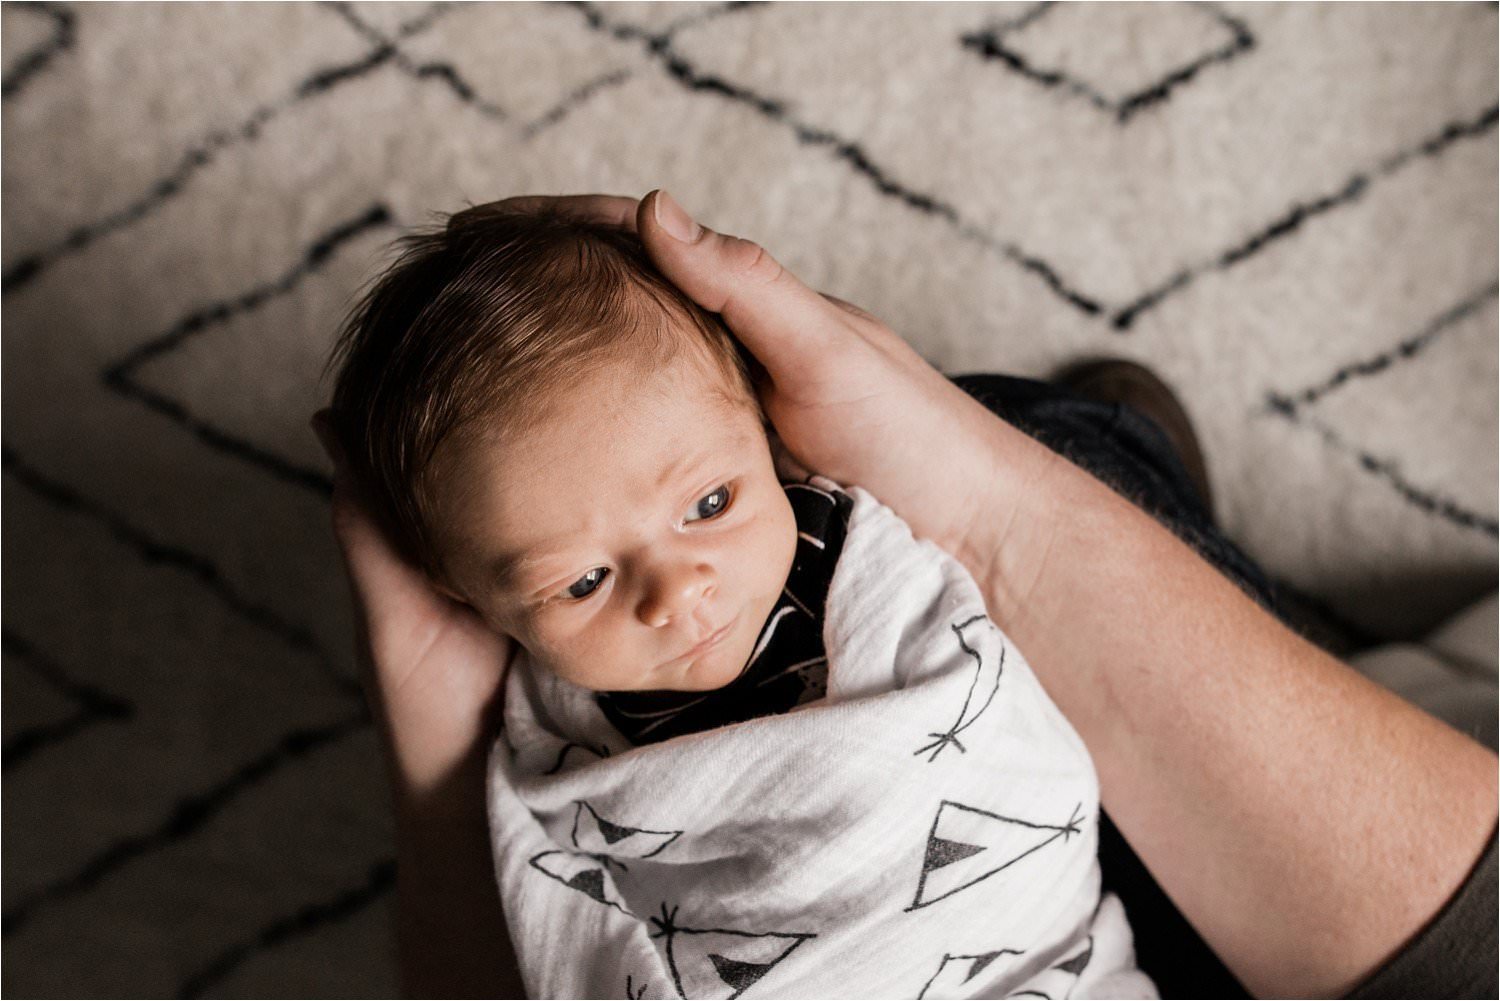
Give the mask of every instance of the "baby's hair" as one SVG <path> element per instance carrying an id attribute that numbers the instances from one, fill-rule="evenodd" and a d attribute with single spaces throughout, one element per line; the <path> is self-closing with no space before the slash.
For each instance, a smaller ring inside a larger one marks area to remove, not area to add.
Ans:
<path id="1" fill-rule="evenodd" d="M 664 363 L 686 346 L 719 370 L 727 399 L 755 406 L 747 359 L 718 317 L 700 308 L 655 270 L 637 236 L 624 228 L 545 212 L 516 212 L 492 202 L 452 214 L 443 225 L 398 237 L 399 256 L 366 290 L 344 321 L 327 369 L 336 371 L 331 420 L 361 494 L 403 555 L 441 582 L 444 574 L 428 522 L 431 500 L 429 473 L 436 450 L 447 440 L 497 427 L 524 433 L 541 406 L 600 364 L 626 360 L 648 365 Z M 702 337 L 684 337 L 667 326 L 669 319 Z"/>

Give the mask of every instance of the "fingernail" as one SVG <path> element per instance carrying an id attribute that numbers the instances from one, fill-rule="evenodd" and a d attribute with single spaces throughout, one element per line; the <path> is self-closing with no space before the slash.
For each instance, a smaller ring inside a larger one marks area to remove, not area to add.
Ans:
<path id="1" fill-rule="evenodd" d="M 655 219 L 669 235 L 682 242 L 691 243 L 697 241 L 702 229 L 665 190 L 658 190 L 654 206 Z"/>

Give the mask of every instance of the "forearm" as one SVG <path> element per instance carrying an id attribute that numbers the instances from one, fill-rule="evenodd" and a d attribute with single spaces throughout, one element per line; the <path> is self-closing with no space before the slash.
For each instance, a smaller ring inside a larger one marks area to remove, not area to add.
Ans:
<path id="1" fill-rule="evenodd" d="M 993 422 L 988 446 L 996 461 L 990 495 L 977 507 L 1002 516 L 973 523 L 953 548 L 984 587 L 993 616 L 1014 640 L 1095 756 L 1106 808 L 1158 881 L 1235 973 L 1256 993 L 1330 995 L 1353 985 L 1423 925 L 1452 893 L 1474 862 L 1495 822 L 1495 759 L 1487 750 L 1368 681 L 1286 629 L 1159 524 L 1103 485 L 1008 426 Z"/>
<path id="2" fill-rule="evenodd" d="M 397 881 L 396 916 L 397 959 L 403 995 L 414 997 L 523 998 L 525 994 L 496 886 L 485 811 L 483 759 L 476 756 L 422 795 L 398 792 L 396 810 Z"/>

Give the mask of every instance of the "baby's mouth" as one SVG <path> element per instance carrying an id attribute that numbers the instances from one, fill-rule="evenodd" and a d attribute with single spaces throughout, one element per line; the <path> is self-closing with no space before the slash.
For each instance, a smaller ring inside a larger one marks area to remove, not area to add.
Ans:
<path id="1" fill-rule="evenodd" d="M 738 619 L 737 615 L 727 623 L 704 638 L 683 654 L 669 662 L 666 666 L 672 666 L 690 660 L 695 657 L 700 656 L 718 645 L 728 636 Z"/>

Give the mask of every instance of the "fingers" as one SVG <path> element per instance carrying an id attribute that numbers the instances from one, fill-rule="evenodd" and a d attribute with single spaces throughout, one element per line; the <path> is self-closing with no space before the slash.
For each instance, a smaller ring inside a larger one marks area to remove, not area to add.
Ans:
<path id="1" fill-rule="evenodd" d="M 389 541 L 374 517 L 360 501 L 350 479 L 345 456 L 326 409 L 316 413 L 310 423 L 334 466 L 334 495 L 332 503 L 333 531 L 341 552 L 357 606 L 367 621 L 380 621 L 387 611 L 433 602 L 437 597 L 423 574 L 404 560 Z"/>
<path id="2" fill-rule="evenodd" d="M 622 196 L 591 194 L 564 196 L 520 196 L 504 199 L 494 204 L 495 210 L 522 213 L 552 212 L 583 220 L 623 226 L 634 233 L 636 226 L 638 199 Z"/>
<path id="3" fill-rule="evenodd" d="M 767 369 L 774 382 L 807 370 L 827 345 L 850 330 L 843 324 L 848 315 L 795 278 L 757 244 L 700 227 L 664 191 L 656 190 L 641 201 L 637 216 L 637 230 L 654 263 L 674 284 L 705 309 L 720 314 L 728 326 Z"/>

